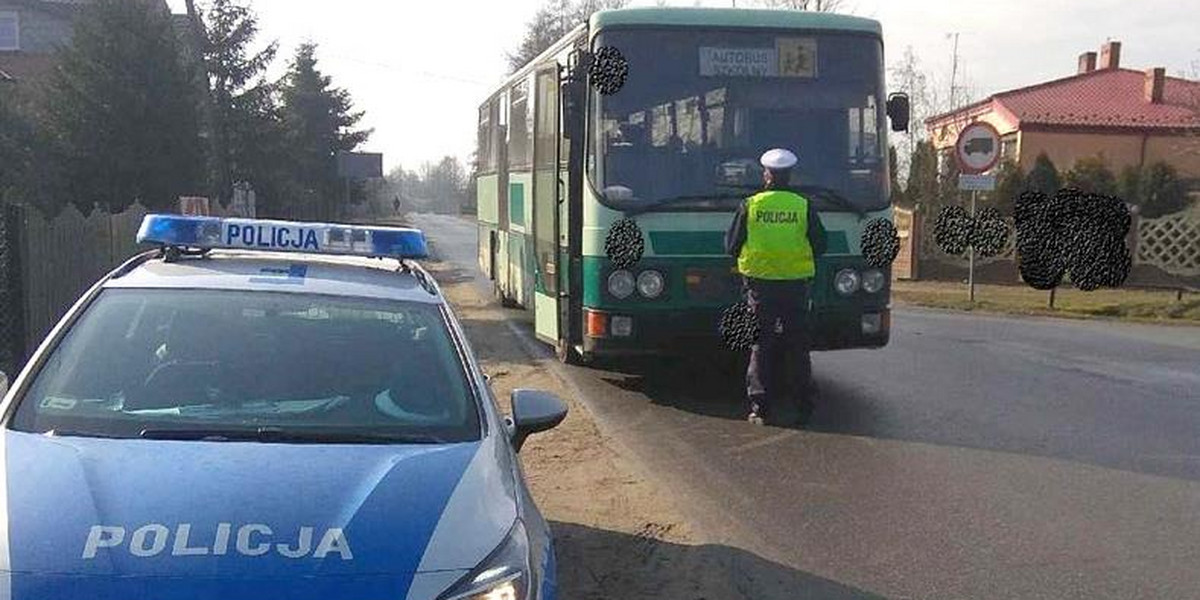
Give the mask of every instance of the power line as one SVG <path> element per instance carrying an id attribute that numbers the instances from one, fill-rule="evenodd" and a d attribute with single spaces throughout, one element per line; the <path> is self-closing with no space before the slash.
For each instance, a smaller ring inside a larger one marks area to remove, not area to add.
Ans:
<path id="1" fill-rule="evenodd" d="M 468 84 L 478 86 L 491 86 L 494 82 L 488 82 L 455 76 L 439 74 L 426 71 L 410 69 L 396 64 L 364 60 L 346 56 L 325 54 L 325 58 L 329 59 L 346 61 L 368 66 L 400 72 L 429 78 Z"/>

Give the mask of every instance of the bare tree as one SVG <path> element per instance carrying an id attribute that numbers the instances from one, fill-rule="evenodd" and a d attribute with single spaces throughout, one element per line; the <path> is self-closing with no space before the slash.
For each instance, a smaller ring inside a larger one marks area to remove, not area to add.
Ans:
<path id="1" fill-rule="evenodd" d="M 515 51 L 507 55 L 511 72 L 515 71 L 540 54 L 578 25 L 588 20 L 593 13 L 602 10 L 621 8 L 629 4 L 629 0 L 549 0 L 535 13 L 533 19 L 528 23 L 524 38 Z"/>
<path id="2" fill-rule="evenodd" d="M 838 12 L 844 7 L 845 3 L 843 0 L 761 0 L 762 5 L 772 8 L 783 8 L 787 9 L 820 12 Z"/>

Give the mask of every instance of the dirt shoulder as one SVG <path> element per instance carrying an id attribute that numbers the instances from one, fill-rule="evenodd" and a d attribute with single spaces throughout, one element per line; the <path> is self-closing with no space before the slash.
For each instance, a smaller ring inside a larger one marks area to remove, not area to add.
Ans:
<path id="1" fill-rule="evenodd" d="M 673 507 L 676 502 L 666 496 L 627 454 L 598 428 L 592 416 L 549 367 L 549 359 L 532 357 L 508 320 L 525 318 L 523 312 L 503 309 L 444 264 L 429 261 L 425 266 L 435 275 L 455 310 L 505 412 L 513 388 L 535 388 L 555 393 L 568 403 L 570 412 L 564 423 L 554 430 L 530 438 L 520 455 L 534 497 L 553 529 L 556 540 L 560 597 L 568 599 L 637 599 L 708 600 L 746 597 L 731 580 L 729 560 L 723 554 L 710 551 L 702 535 L 687 523 Z"/>

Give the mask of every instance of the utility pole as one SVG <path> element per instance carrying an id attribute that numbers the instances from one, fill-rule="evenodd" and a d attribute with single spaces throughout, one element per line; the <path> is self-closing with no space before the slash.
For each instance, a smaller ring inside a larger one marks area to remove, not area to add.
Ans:
<path id="1" fill-rule="evenodd" d="M 953 46 L 952 67 L 952 72 L 950 86 L 949 109 L 953 110 L 957 108 L 955 101 L 956 81 L 958 58 L 958 47 L 959 33 L 955 32 L 951 34 L 954 40 Z"/>

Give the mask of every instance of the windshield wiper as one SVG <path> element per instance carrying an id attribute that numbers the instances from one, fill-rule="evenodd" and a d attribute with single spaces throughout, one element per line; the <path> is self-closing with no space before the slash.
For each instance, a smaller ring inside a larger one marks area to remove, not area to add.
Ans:
<path id="1" fill-rule="evenodd" d="M 866 213 L 863 209 L 834 189 L 828 187 L 811 185 L 797 186 L 794 190 L 802 194 L 809 193 L 817 195 L 853 212 L 861 218 L 865 217 Z"/>
<path id="2" fill-rule="evenodd" d="M 114 439 L 129 439 L 130 436 L 119 435 L 101 432 L 56 428 L 47 431 L 42 435 L 53 437 L 84 437 Z"/>
<path id="3" fill-rule="evenodd" d="M 145 439 L 168 440 L 245 441 L 287 443 L 312 443 L 387 444 L 447 443 L 442 438 L 427 434 L 407 434 L 327 430 L 294 430 L 277 427 L 259 427 L 254 429 L 236 428 L 208 428 L 204 429 L 172 428 L 146 428 L 141 431 L 140 437 Z"/>
<path id="4" fill-rule="evenodd" d="M 652 201 L 642 206 L 635 207 L 625 211 L 627 214 L 640 214 L 646 212 L 668 205 L 680 202 L 699 200 L 741 200 L 745 197 L 737 194 L 721 193 L 715 193 L 713 194 L 689 195 L 681 195 Z"/>
<path id="5" fill-rule="evenodd" d="M 851 212 L 862 218 L 866 216 L 866 211 L 844 196 L 835 189 L 823 186 L 809 185 L 790 187 L 782 188 L 802 194 L 808 194 L 815 195 Z M 733 187 L 737 189 L 742 189 L 751 192 L 758 192 L 763 190 L 762 186 L 742 185 L 724 185 L 723 187 Z"/>

